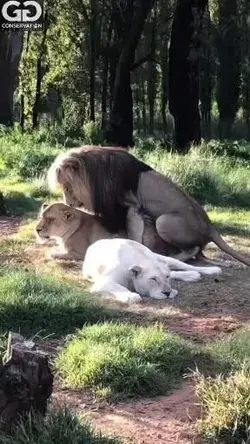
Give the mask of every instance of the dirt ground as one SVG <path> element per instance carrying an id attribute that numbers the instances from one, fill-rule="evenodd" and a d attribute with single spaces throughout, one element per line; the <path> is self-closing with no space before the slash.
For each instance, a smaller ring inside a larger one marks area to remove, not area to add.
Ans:
<path id="1" fill-rule="evenodd" d="M 216 257 L 225 261 L 226 265 L 232 265 L 224 268 L 221 276 L 203 278 L 201 282 L 193 284 L 178 283 L 174 286 L 179 289 L 179 294 L 175 301 L 160 301 L 144 300 L 141 304 L 130 306 L 119 304 L 111 300 L 107 300 L 106 304 L 124 311 L 124 318 L 146 325 L 161 320 L 169 331 L 176 332 L 197 342 L 205 342 L 216 339 L 219 335 L 229 333 L 250 321 L 250 270 L 234 262 L 230 262 L 228 257 L 213 246 L 208 249 L 207 254 L 211 257 Z M 111 405 L 94 402 L 90 394 L 80 391 L 76 392 L 62 389 L 55 384 L 52 401 L 55 406 L 68 406 L 85 415 L 90 419 L 95 427 L 105 433 L 123 436 L 127 443 L 144 444 L 192 444 L 197 441 L 194 424 L 200 413 L 191 380 L 183 380 L 183 385 L 168 396 L 151 399 L 145 399 Z M 250 256 L 250 238 L 244 237 L 228 236 L 224 238 L 238 250 Z M 20 221 L 15 219 L 0 218 L 0 237 L 13 234 L 18 228 Z M 33 247 L 26 250 L 25 262 L 40 265 L 44 260 L 44 250 L 40 247 Z M 80 264 L 71 264 L 71 272 L 80 274 Z M 57 345 L 53 343 L 48 351 L 53 355 Z"/>

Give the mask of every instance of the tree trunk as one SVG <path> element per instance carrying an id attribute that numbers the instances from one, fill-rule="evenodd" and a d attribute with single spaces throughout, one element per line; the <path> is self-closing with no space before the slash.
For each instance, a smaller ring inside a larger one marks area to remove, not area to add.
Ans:
<path id="1" fill-rule="evenodd" d="M 10 333 L 8 341 L 8 348 L 5 356 L 3 360 L 4 364 L 0 364 L 0 430 L 6 432 L 11 431 L 11 428 L 18 423 L 20 419 L 25 420 L 29 413 L 36 413 L 45 414 L 47 407 L 47 401 L 52 392 L 53 380 L 53 376 L 49 367 L 47 356 L 42 352 L 35 349 L 35 344 L 30 341 L 26 341 L 20 334 Z"/>
<path id="2" fill-rule="evenodd" d="M 113 104 L 109 121 L 105 136 L 108 143 L 124 147 L 129 147 L 133 146 L 133 103 L 130 77 L 135 55 L 135 51 L 143 29 L 146 18 L 153 4 L 153 0 L 134 0 L 133 15 L 132 21 L 127 20 L 127 28 L 126 33 L 116 68 L 113 92 Z"/>
<path id="3" fill-rule="evenodd" d="M 152 27 L 151 34 L 152 32 L 151 41 L 151 45 L 152 57 L 148 64 L 148 92 L 149 114 L 149 133 L 153 135 L 154 131 L 154 122 L 155 106 L 155 102 L 157 86 L 157 79 L 156 62 L 155 58 L 156 50 L 156 32 L 157 32 L 156 28 L 157 24 L 156 13 L 154 12 L 152 19 Z"/>
<path id="4" fill-rule="evenodd" d="M 218 83 L 217 94 L 217 100 L 219 112 L 219 130 L 221 139 L 231 139 L 232 128 L 239 106 L 239 98 L 241 77 L 240 44 L 240 38 L 237 20 L 237 16 L 238 4 L 237 0 L 222 0 L 218 3 L 219 27 L 218 49 L 219 59 Z"/>
<path id="5" fill-rule="evenodd" d="M 202 25 L 202 19 L 209 0 L 177 0 L 171 35 L 171 41 L 169 53 L 169 108 L 175 122 L 175 144 L 178 151 L 184 152 L 190 147 L 191 143 L 200 144 L 201 137 L 199 103 L 199 59 L 200 33 Z"/>
<path id="6" fill-rule="evenodd" d="M 22 31 L 9 32 L 1 31 L 0 36 L 0 95 L 1 99 L 0 104 L 0 124 L 12 127 L 14 118 L 13 115 L 13 97 L 17 81 L 19 64 L 22 50 Z"/>
<path id="7" fill-rule="evenodd" d="M 96 84 L 95 80 L 96 66 L 96 50 L 97 28 L 97 14 L 95 10 L 95 2 L 92 1 L 92 16 L 90 22 L 90 31 L 89 29 L 90 37 L 90 121 L 95 122 L 95 90 Z"/>
<path id="8" fill-rule="evenodd" d="M 208 9 L 204 18 L 204 26 L 206 29 L 206 45 L 203 46 L 201 55 L 200 60 L 200 91 L 201 113 L 201 129 L 202 137 L 207 140 L 210 140 L 211 136 L 211 116 L 212 102 L 213 80 L 213 57 L 209 40 L 211 33 L 211 21 Z"/>

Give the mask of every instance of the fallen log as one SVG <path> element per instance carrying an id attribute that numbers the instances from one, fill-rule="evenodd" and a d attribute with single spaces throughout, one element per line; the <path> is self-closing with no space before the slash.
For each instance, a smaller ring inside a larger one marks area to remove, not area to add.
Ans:
<path id="1" fill-rule="evenodd" d="M 33 341 L 28 341 L 22 336 L 18 334 L 9 332 L 7 350 L 3 360 L 3 364 L 0 364 L 0 430 L 9 432 L 14 425 L 18 423 L 21 419 L 25 420 L 28 414 L 38 413 L 45 415 L 47 408 L 47 402 L 52 392 L 53 384 L 53 376 L 49 366 L 48 358 L 47 354 L 42 351 L 37 349 Z"/>

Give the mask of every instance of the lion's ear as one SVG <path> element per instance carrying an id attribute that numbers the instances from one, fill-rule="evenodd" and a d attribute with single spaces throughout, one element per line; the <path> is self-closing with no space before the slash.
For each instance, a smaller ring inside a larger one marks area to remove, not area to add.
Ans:
<path id="1" fill-rule="evenodd" d="M 63 211 L 62 209 L 62 216 L 63 220 L 65 220 L 70 221 L 74 219 L 74 213 L 68 209 L 64 209 Z"/>
<path id="2" fill-rule="evenodd" d="M 136 277 L 142 272 L 142 268 L 141 267 L 137 265 L 132 265 L 134 266 L 129 267 L 129 275 L 132 277 Z"/>

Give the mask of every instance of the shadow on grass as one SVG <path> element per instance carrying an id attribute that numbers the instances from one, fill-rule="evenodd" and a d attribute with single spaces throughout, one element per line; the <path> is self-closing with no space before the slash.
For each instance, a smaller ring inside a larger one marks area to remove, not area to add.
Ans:
<path id="1" fill-rule="evenodd" d="M 73 285 L 62 283 L 56 278 L 45 276 L 40 276 L 35 272 L 27 272 L 23 269 L 16 271 L 10 271 L 6 268 L 1 272 L 4 273 L 0 277 L 0 316 L 1 320 L 0 329 L 0 334 L 10 330 L 15 331 L 19 331 L 25 335 L 34 334 L 39 331 L 43 330 L 44 335 L 50 334 L 63 335 L 73 332 L 87 323 L 91 324 L 111 319 L 117 319 L 123 314 L 115 309 L 105 308 L 99 300 L 86 292 L 81 290 Z"/>
<path id="2" fill-rule="evenodd" d="M 10 192 L 5 198 L 5 199 L 7 210 L 11 215 L 17 216 L 21 216 L 28 213 L 37 212 L 39 209 L 41 205 L 42 201 L 42 199 L 36 199 L 32 197 L 27 196 L 22 193 L 16 192 Z"/>
<path id="3" fill-rule="evenodd" d="M 235 225 L 231 225 L 217 222 L 213 224 L 215 225 L 215 226 L 222 235 L 241 236 L 239 237 L 248 238 L 249 240 L 250 234 L 250 229 L 244 228 L 239 227 L 241 226 Z"/>

